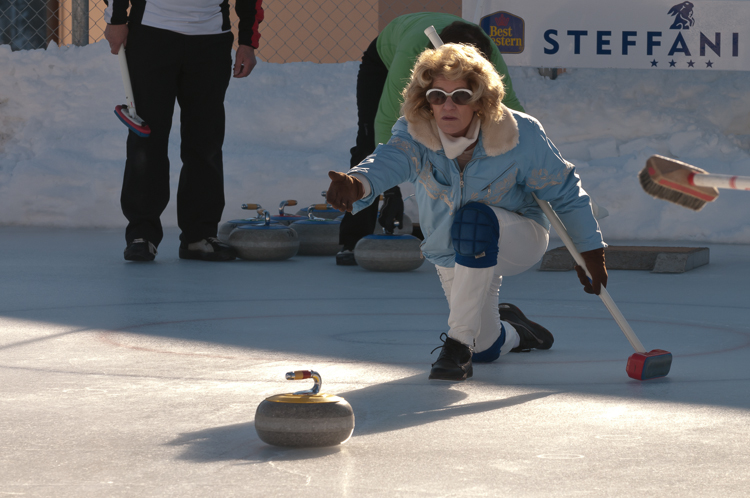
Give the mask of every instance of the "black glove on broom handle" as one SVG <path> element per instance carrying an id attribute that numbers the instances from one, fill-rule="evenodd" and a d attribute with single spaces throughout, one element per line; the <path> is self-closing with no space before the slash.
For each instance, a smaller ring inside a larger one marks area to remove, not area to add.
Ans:
<path id="1" fill-rule="evenodd" d="M 589 278 L 591 276 L 582 257 L 575 247 L 563 224 L 548 202 L 539 199 L 536 195 L 532 193 L 534 198 L 547 217 L 557 233 L 560 237 L 577 264 L 583 268 Z M 644 347 L 612 299 L 605 287 L 603 285 L 599 296 L 617 323 L 636 352 L 641 353 L 647 352 Z"/>

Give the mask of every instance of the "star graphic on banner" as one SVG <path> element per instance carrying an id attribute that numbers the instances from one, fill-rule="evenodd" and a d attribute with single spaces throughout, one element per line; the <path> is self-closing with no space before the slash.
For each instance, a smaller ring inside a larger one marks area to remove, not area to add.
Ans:
<path id="1" fill-rule="evenodd" d="M 713 62 L 709 60 L 709 61 L 706 62 L 706 67 L 708 68 L 712 68 L 713 66 Z"/>
<path id="2" fill-rule="evenodd" d="M 687 62 L 688 66 L 689 67 L 693 68 L 695 63 L 691 60 Z"/>
<path id="3" fill-rule="evenodd" d="M 670 67 L 675 67 L 676 65 L 676 61 L 672 60 L 668 62 Z"/>
<path id="4" fill-rule="evenodd" d="M 658 62 L 655 59 L 651 61 L 651 67 L 657 67 Z"/>

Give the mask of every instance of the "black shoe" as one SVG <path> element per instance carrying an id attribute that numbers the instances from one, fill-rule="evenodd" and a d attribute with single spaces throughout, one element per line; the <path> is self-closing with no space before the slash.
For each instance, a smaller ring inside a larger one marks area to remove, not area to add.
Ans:
<path id="1" fill-rule="evenodd" d="M 520 343 L 518 347 L 511 349 L 511 352 L 527 352 L 533 349 L 550 349 L 554 342 L 554 337 L 547 329 L 527 318 L 517 306 L 507 303 L 500 303 L 499 308 L 500 316 L 501 320 L 509 323 L 515 328 L 519 335 L 520 339 Z"/>
<path id="2" fill-rule="evenodd" d="M 142 238 L 138 238 L 129 243 L 124 252 L 124 259 L 130 261 L 153 261 L 157 253 L 156 246 L 147 240 Z"/>
<path id="3" fill-rule="evenodd" d="M 444 332 L 440 337 L 444 344 L 434 349 L 443 348 L 436 362 L 432 364 L 432 368 L 428 379 L 455 381 L 462 381 L 473 376 L 472 357 L 472 350 L 467 346 L 447 336 Z"/>
<path id="4" fill-rule="evenodd" d="M 353 251 L 348 249 L 343 249 L 336 254 L 336 264 L 343 266 L 357 266 L 357 263 L 355 259 Z"/>
<path id="5" fill-rule="evenodd" d="M 184 242 L 181 243 L 179 250 L 179 257 L 182 259 L 194 259 L 208 261 L 229 261 L 234 260 L 237 256 L 236 250 L 227 244 L 218 240 L 216 237 L 210 237 L 188 244 Z"/>

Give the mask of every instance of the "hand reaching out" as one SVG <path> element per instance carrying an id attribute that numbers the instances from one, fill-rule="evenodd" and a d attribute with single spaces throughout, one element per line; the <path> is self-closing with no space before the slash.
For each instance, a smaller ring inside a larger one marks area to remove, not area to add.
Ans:
<path id="1" fill-rule="evenodd" d="M 346 212 L 351 212 L 353 203 L 364 196 L 364 188 L 361 182 L 357 178 L 341 173 L 333 171 L 329 171 L 328 175 L 332 181 L 327 191 L 326 200 L 336 209 Z"/>

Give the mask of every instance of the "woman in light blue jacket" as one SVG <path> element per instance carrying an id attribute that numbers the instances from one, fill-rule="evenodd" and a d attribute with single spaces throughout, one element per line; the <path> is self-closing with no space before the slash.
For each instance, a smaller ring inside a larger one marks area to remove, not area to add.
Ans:
<path id="1" fill-rule="evenodd" d="M 527 319 L 518 308 L 508 303 L 497 304 L 502 277 L 521 273 L 539 261 L 548 246 L 549 223 L 531 194 L 552 204 L 582 255 L 593 278 L 589 281 L 580 267 L 576 268 L 585 291 L 598 294 L 607 280 L 603 239 L 586 193 L 572 164 L 564 160 L 537 120 L 526 114 L 510 110 L 501 103 L 504 93 L 502 82 L 494 68 L 470 45 L 447 44 L 434 50 L 427 50 L 419 57 L 404 95 L 403 115 L 393 128 L 392 138 L 347 174 L 330 172 L 329 202 L 340 210 L 356 212 L 373 203 L 380 193 L 407 180 L 415 184 L 423 235 L 423 255 L 436 266 L 450 307 L 449 330 L 438 359 L 432 366 L 430 379 L 463 380 L 473 375 L 472 362 L 489 362 L 510 351 L 550 348 L 554 340 L 549 330 Z"/>

